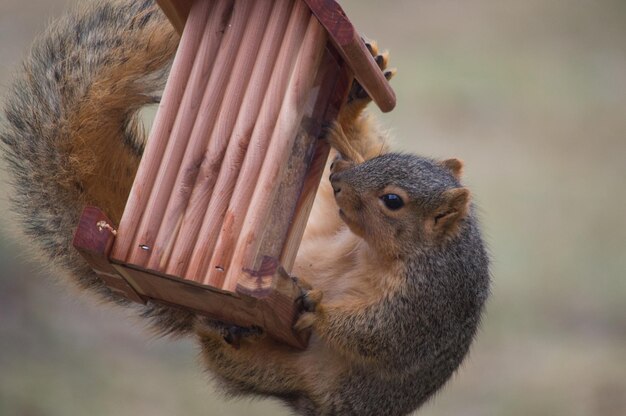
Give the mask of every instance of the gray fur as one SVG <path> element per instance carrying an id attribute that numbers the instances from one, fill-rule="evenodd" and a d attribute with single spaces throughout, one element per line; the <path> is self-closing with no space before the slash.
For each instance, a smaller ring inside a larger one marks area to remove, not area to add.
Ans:
<path id="1" fill-rule="evenodd" d="M 342 314 L 334 316 L 322 337 L 348 349 L 353 348 L 357 354 L 376 363 L 375 368 L 355 368 L 345 376 L 340 391 L 333 392 L 328 414 L 357 415 L 404 415 L 417 408 L 445 383 L 462 362 L 475 335 L 489 290 L 489 262 L 473 207 L 455 237 L 433 245 L 422 245 L 418 234 L 410 241 L 402 236 L 401 241 L 412 249 L 403 254 L 406 284 L 397 292 L 388 296 L 384 301 L 353 315 Z M 343 179 L 361 193 L 395 184 L 407 191 L 414 204 L 411 208 L 418 213 L 434 209 L 444 191 L 461 186 L 458 180 L 447 170 L 433 160 L 412 155 L 390 153 L 365 162 L 342 173 Z"/>

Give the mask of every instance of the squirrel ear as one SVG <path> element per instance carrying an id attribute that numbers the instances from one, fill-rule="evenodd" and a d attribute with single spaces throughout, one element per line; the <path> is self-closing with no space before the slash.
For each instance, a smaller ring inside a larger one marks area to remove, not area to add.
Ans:
<path id="1" fill-rule="evenodd" d="M 466 217 L 469 211 L 471 197 L 468 188 L 454 188 L 444 192 L 442 198 L 442 203 L 434 210 L 430 219 L 432 226 L 432 230 L 436 236 L 449 236 L 454 234 L 458 229 L 461 220 Z"/>
<path id="2" fill-rule="evenodd" d="M 440 165 L 452 172 L 453 176 L 459 181 L 463 172 L 463 163 L 460 159 L 454 158 L 450 158 L 440 162 Z"/>

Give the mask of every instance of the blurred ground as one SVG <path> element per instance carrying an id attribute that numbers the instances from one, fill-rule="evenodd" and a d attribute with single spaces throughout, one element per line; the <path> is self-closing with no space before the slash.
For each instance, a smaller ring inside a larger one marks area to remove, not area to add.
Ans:
<path id="1" fill-rule="evenodd" d="M 626 194 L 623 190 L 626 177 L 626 3 L 620 0 L 539 0 L 401 1 L 389 2 L 349 0 L 342 3 L 352 20 L 364 32 L 392 50 L 392 62 L 400 70 L 393 83 L 398 95 L 398 108 L 380 120 L 394 131 L 399 148 L 437 157 L 458 156 L 466 161 L 466 181 L 475 193 L 493 257 L 493 293 L 479 338 L 467 362 L 445 389 L 420 411 L 419 415 L 582 415 L 619 416 L 626 414 Z M 98 306 L 53 283 L 43 266 L 28 263 L 28 246 L 16 247 L 0 234 L 0 415 L 228 415 L 288 413 L 270 401 L 224 402 L 207 383 L 195 359 L 197 354 L 191 343 L 149 339 L 139 324 L 117 311 Z M 0 3 L 0 96 L 32 40 L 50 18 L 68 9 L 70 2 L 55 0 L 20 1 L 4 0 Z M 6 188 L 0 188 L 0 212 L 6 213 Z"/>

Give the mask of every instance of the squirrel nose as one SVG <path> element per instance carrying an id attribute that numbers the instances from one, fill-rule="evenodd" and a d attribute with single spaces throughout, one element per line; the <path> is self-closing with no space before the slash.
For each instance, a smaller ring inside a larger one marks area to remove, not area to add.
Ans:
<path id="1" fill-rule="evenodd" d="M 339 178 L 339 174 L 337 173 L 333 173 L 334 174 L 331 174 L 329 180 L 330 178 L 331 185 L 333 189 L 334 194 L 337 195 L 340 191 L 341 193 L 341 185 L 342 183 Z"/>

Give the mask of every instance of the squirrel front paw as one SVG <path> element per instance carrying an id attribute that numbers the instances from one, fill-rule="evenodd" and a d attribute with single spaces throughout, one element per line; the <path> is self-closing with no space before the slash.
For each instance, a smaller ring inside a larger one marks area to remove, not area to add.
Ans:
<path id="1" fill-rule="evenodd" d="M 372 100 L 372 99 L 357 79 L 354 79 L 349 91 L 346 104 L 342 108 L 338 116 L 338 120 L 343 127 L 349 130 L 357 123 L 365 109 Z M 389 61 L 389 53 L 386 51 L 379 53 L 377 44 L 373 41 L 364 40 L 366 46 L 380 69 L 388 81 L 396 74 L 396 70 L 387 68 Z"/>
<path id="2" fill-rule="evenodd" d="M 292 277 L 294 281 L 300 290 L 301 294 L 296 300 L 298 304 L 303 312 L 294 325 L 294 329 L 297 331 L 301 331 L 309 328 L 314 325 L 318 315 L 322 308 L 320 304 L 323 297 L 323 291 L 313 289 L 309 283 L 302 279 Z"/>
<path id="3" fill-rule="evenodd" d="M 391 80 L 397 71 L 395 68 L 388 68 L 389 60 L 389 53 L 387 50 L 380 52 L 376 41 L 363 38 L 364 41 L 367 48 L 387 80 Z M 348 96 L 348 105 L 361 103 L 366 105 L 368 103 L 372 100 L 368 93 L 359 82 L 355 78 Z"/>

